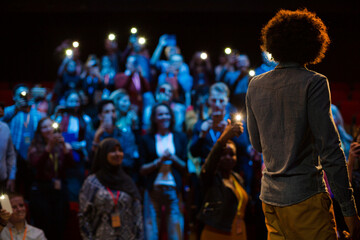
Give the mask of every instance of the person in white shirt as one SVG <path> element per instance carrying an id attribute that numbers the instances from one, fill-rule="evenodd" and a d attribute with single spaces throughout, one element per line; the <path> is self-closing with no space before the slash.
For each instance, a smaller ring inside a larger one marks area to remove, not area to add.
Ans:
<path id="1" fill-rule="evenodd" d="M 42 230 L 30 225 L 26 221 L 26 209 L 23 196 L 19 194 L 10 194 L 9 196 L 11 205 L 13 210 L 13 212 L 6 227 L 3 230 L 0 235 L 0 240 L 15 240 L 19 239 L 28 240 L 47 240 Z"/>

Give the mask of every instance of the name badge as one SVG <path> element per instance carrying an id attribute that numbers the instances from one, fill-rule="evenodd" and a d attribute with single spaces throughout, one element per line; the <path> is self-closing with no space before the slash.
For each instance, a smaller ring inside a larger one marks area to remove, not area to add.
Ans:
<path id="1" fill-rule="evenodd" d="M 29 145 L 31 142 L 31 136 L 30 132 L 24 132 L 23 135 L 25 144 Z"/>
<path id="2" fill-rule="evenodd" d="M 120 213 L 117 210 L 115 213 L 111 214 L 111 219 L 112 227 L 115 228 L 121 227 Z"/>

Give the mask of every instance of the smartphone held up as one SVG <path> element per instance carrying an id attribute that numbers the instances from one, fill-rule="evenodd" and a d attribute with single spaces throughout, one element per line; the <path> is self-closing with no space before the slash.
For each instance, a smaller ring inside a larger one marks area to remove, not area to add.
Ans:
<path id="1" fill-rule="evenodd" d="M 9 196 L 7 194 L 4 194 L 0 195 L 0 203 L 1 209 L 3 209 L 7 211 L 11 214 L 13 213 L 13 210 L 11 206 L 10 199 L 9 201 Z"/>

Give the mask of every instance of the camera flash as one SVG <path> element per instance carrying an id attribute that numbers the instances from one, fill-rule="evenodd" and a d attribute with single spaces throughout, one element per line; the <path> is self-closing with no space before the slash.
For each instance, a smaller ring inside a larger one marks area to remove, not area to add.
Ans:
<path id="1" fill-rule="evenodd" d="M 74 41 L 72 44 L 74 48 L 78 48 L 79 46 L 79 42 L 78 41 Z"/>
<path id="2" fill-rule="evenodd" d="M 133 27 L 134 28 L 130 28 L 132 29 L 130 30 L 132 34 L 136 34 L 137 32 L 137 28 Z"/>
<path id="3" fill-rule="evenodd" d="M 200 56 L 200 58 L 204 60 L 207 59 L 208 55 L 206 54 L 208 53 L 202 52 Z"/>
<path id="4" fill-rule="evenodd" d="M 144 37 L 140 37 L 138 40 L 139 44 L 144 45 L 146 43 L 146 39 Z"/>
<path id="5" fill-rule="evenodd" d="M 70 56 L 68 57 L 72 56 L 73 52 L 73 50 L 71 49 L 67 49 L 65 52 L 67 56 Z"/>
<path id="6" fill-rule="evenodd" d="M 111 41 L 115 40 L 116 37 L 115 34 L 111 33 L 108 35 L 108 39 Z"/>
<path id="7" fill-rule="evenodd" d="M 241 121 L 242 118 L 241 114 L 236 114 L 235 119 L 237 121 Z"/>
<path id="8" fill-rule="evenodd" d="M 59 124 L 55 122 L 52 124 L 52 126 L 55 130 L 56 129 L 59 127 Z"/>
<path id="9" fill-rule="evenodd" d="M 25 92 L 27 91 L 22 91 L 20 94 L 24 97 L 25 97 L 27 93 Z"/>
<path id="10" fill-rule="evenodd" d="M 227 47 L 228 48 L 225 48 L 224 52 L 226 52 L 224 53 L 228 55 L 231 54 L 232 51 L 231 48 Z"/>
<path id="11" fill-rule="evenodd" d="M 1 200 L 5 199 L 5 195 L 1 195 L 0 198 Z"/>
<path id="12" fill-rule="evenodd" d="M 251 77 L 255 76 L 255 72 L 252 68 L 249 72 L 249 74 Z"/>

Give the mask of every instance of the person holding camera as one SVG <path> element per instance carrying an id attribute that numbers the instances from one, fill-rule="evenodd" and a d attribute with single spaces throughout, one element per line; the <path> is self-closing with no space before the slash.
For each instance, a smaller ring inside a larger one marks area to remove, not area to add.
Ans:
<path id="1" fill-rule="evenodd" d="M 27 223 L 26 218 L 26 212 L 27 212 L 24 198 L 21 194 L 13 193 L 9 195 L 10 202 L 13 212 L 11 216 L 8 220 L 7 224 L 3 231 L 1 232 L 0 236 L 0 240 L 11 240 L 15 239 L 32 240 L 46 240 L 44 233 L 41 229 L 35 227 Z M 0 226 L 2 225 L 0 222 Z"/>
<path id="2" fill-rule="evenodd" d="M 67 188 L 65 178 L 65 171 L 74 165 L 72 154 L 71 146 L 65 142 L 64 138 L 61 134 L 58 124 L 47 117 L 40 120 L 35 133 L 34 138 L 29 149 L 28 159 L 32 167 L 35 177 L 31 187 L 30 200 L 30 206 L 31 215 L 36 226 L 44 230 L 46 236 L 50 239 L 62 239 L 63 234 L 65 227 L 65 221 L 68 208 Z"/>
<path id="3" fill-rule="evenodd" d="M 164 34 L 159 38 L 159 42 L 150 60 L 150 64 L 160 71 L 160 73 L 162 73 L 166 72 L 170 63 L 169 62 L 172 56 L 176 54 L 180 54 L 181 53 L 180 48 L 175 44 L 177 44 L 175 35 Z M 179 72 L 181 73 L 185 73 L 189 74 L 189 68 L 187 64 L 183 62 L 182 62 L 180 66 L 179 67 Z M 165 55 L 167 59 L 165 60 L 160 60 L 160 57 L 165 47 Z"/>
<path id="4" fill-rule="evenodd" d="M 246 207 L 248 200 L 248 196 L 243 186 L 243 180 L 240 175 L 233 171 L 237 161 L 236 152 L 236 147 L 234 143 L 231 139 L 240 136 L 243 132 L 243 127 L 241 122 L 237 122 L 231 123 L 231 120 L 228 120 L 228 124 L 219 138 L 214 145 L 205 162 L 201 169 L 200 180 L 204 196 L 203 202 L 198 217 L 205 225 L 201 235 L 201 240 L 223 239 L 226 240 L 247 240 L 245 220 L 244 220 Z"/>
<path id="5" fill-rule="evenodd" d="M 172 86 L 173 90 L 173 97 L 175 101 L 179 102 L 188 106 L 191 104 L 191 96 L 190 92 L 192 88 L 193 84 L 193 79 L 188 71 L 182 71 L 182 67 L 184 63 L 182 55 L 178 54 L 173 54 L 170 58 L 165 72 L 161 73 L 158 78 L 158 84 L 162 84 L 166 82 Z"/>
<path id="6" fill-rule="evenodd" d="M 117 89 L 122 88 L 126 90 L 129 94 L 130 100 L 133 105 L 137 106 L 139 115 L 141 115 L 143 108 L 144 103 L 143 99 L 144 95 L 150 92 L 150 87 L 148 79 L 145 78 L 139 64 L 139 62 L 136 56 L 131 55 L 127 59 L 126 64 L 126 68 L 125 72 L 117 74 L 115 77 L 115 88 Z"/>
<path id="7" fill-rule="evenodd" d="M 190 152 L 193 157 L 201 157 L 201 166 L 205 160 L 213 146 L 227 125 L 227 121 L 226 120 L 231 118 L 230 116 L 232 111 L 231 106 L 228 102 L 229 98 L 229 90 L 226 84 L 220 82 L 214 84 L 210 87 L 209 94 L 208 103 L 211 110 L 211 116 L 204 120 L 200 119 L 198 121 L 194 126 L 191 143 Z M 248 143 L 243 135 L 238 139 L 233 139 L 238 147 L 243 146 L 242 148 L 247 149 Z"/>
<path id="8" fill-rule="evenodd" d="M 29 163 L 27 160 L 28 149 L 34 136 L 38 123 L 42 117 L 42 114 L 32 107 L 32 103 L 29 89 L 25 84 L 20 84 L 14 87 L 13 93 L 15 104 L 11 106 L 5 107 L 4 116 L 0 120 L 8 124 L 11 133 L 11 137 L 16 151 L 17 166 L 16 177 L 16 187 L 20 192 L 24 193 L 25 198 L 28 199 L 29 195 L 28 191 L 30 188 L 32 177 L 30 173 Z"/>
<path id="9" fill-rule="evenodd" d="M 134 134 L 126 128 L 119 129 L 116 125 L 116 110 L 114 102 L 111 100 L 102 100 L 98 105 L 98 117 L 100 121 L 100 124 L 95 133 L 93 138 L 92 151 L 92 155 L 94 155 L 99 146 L 100 142 L 104 139 L 109 138 L 114 138 L 119 141 L 123 149 L 124 154 L 122 164 L 122 166 L 124 169 L 130 176 L 135 178 L 135 175 L 137 175 L 139 165 L 138 167 L 139 152 L 138 147 L 136 143 Z"/>
<path id="10" fill-rule="evenodd" d="M 207 86 L 209 87 L 214 81 L 214 77 L 212 65 L 209 57 L 204 58 L 206 59 L 201 58 L 201 52 L 196 52 L 193 56 L 191 60 L 189 66 L 190 68 L 190 72 L 194 80 L 193 81 L 193 88 L 195 89 L 201 86 Z"/>
<path id="11" fill-rule="evenodd" d="M 70 90 L 65 93 L 65 106 L 59 106 L 53 118 L 59 125 L 61 131 L 65 141 L 71 145 L 73 157 L 75 164 L 74 168 L 68 169 L 67 174 L 68 189 L 70 201 L 78 201 L 78 194 L 79 192 L 85 177 L 85 168 L 88 162 L 88 152 L 91 148 L 92 134 L 92 127 L 91 118 L 82 112 L 82 106 L 80 94 L 75 90 Z"/>

